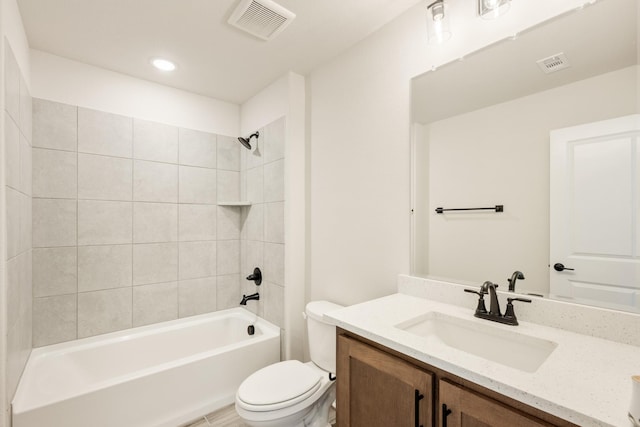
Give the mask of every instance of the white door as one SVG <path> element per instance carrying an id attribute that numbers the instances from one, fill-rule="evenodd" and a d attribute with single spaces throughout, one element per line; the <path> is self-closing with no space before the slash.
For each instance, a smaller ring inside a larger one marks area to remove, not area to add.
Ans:
<path id="1" fill-rule="evenodd" d="M 640 311 L 640 114 L 552 131 L 550 139 L 550 293 L 555 296 L 612 308 Z"/>

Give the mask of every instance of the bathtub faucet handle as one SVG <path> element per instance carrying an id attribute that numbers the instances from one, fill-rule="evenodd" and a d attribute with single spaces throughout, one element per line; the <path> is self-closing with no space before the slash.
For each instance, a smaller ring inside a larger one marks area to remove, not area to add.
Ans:
<path id="1" fill-rule="evenodd" d="M 261 270 L 257 267 L 255 267 L 253 273 L 246 277 L 246 280 L 255 282 L 256 286 L 260 286 L 262 281 L 262 275 Z"/>

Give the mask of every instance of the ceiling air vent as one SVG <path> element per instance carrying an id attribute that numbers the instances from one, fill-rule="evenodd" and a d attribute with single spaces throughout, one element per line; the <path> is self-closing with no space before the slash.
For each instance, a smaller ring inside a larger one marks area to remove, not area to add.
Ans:
<path id="1" fill-rule="evenodd" d="M 536 62 L 543 72 L 548 74 L 570 67 L 570 64 L 565 54 L 563 53 L 558 53 L 547 58 L 541 59 Z"/>
<path id="2" fill-rule="evenodd" d="M 295 18 L 295 14 L 274 2 L 270 0 L 242 0 L 229 19 L 228 23 L 261 39 L 265 40 L 269 40 L 273 38 L 285 29 L 291 22 Z"/>

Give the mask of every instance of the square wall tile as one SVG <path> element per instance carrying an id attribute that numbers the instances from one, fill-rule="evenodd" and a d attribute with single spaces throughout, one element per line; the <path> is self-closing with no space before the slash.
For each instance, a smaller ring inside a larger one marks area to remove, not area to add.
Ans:
<path id="1" fill-rule="evenodd" d="M 179 171 L 179 203 L 213 204 L 217 204 L 216 193 L 216 184 L 217 186 L 216 170 L 196 167 L 180 166 Z"/>
<path id="2" fill-rule="evenodd" d="M 32 195 L 32 184 L 33 162 L 32 154 L 33 150 L 32 146 L 28 142 L 26 138 L 21 133 L 20 138 L 20 190 L 27 195 Z"/>
<path id="3" fill-rule="evenodd" d="M 75 294 L 77 291 L 77 247 L 61 247 L 59 248 L 42 248 L 33 250 L 33 297 L 42 297 L 69 294 Z"/>
<path id="4" fill-rule="evenodd" d="M 24 194 L 20 193 L 19 202 L 20 217 L 19 244 L 18 248 L 19 252 L 24 252 L 32 249 L 32 239 L 33 221 L 32 198 Z"/>
<path id="5" fill-rule="evenodd" d="M 264 165 L 264 201 L 267 202 L 284 201 L 284 160 L 280 160 Z"/>
<path id="6" fill-rule="evenodd" d="M 77 151 L 78 147 L 78 108 L 70 105 L 35 98 L 33 101 L 33 134 L 32 138 L 34 147 L 51 148 L 58 150 Z"/>
<path id="7" fill-rule="evenodd" d="M 132 282 L 132 264 L 133 260 L 132 249 L 132 245 L 116 245 L 82 246 L 78 247 L 78 292 L 84 292 L 108 289 L 131 286 Z"/>
<path id="8" fill-rule="evenodd" d="M 264 159 L 265 163 L 267 163 L 284 158 L 285 140 L 286 131 L 285 122 L 285 118 L 283 117 L 271 123 L 265 127 Z"/>
<path id="9" fill-rule="evenodd" d="M 71 151 L 77 151 L 78 145 L 78 108 L 70 105 L 39 99 L 33 99 L 33 132 L 32 141 L 34 147 L 48 148 Z"/>
<path id="10" fill-rule="evenodd" d="M 31 198 L 10 188 L 6 188 L 6 220 L 7 232 L 6 236 L 7 260 L 17 255 L 31 249 L 32 235 L 32 219 Z"/>
<path id="11" fill-rule="evenodd" d="M 6 261 L 6 273 L 7 277 L 6 284 L 6 299 L 7 303 L 6 314 L 6 324 L 10 326 L 14 325 L 19 318 L 20 314 L 23 310 L 21 296 L 21 288 L 26 285 L 26 273 L 23 268 L 24 264 L 22 261 L 23 255 L 19 255 Z"/>
<path id="12" fill-rule="evenodd" d="M 216 310 L 216 278 L 213 277 L 199 279 L 180 281 L 178 293 L 179 309 L 179 318 L 211 312 Z"/>
<path id="13" fill-rule="evenodd" d="M 84 108 L 78 108 L 78 151 L 85 153 L 131 158 L 132 154 L 133 126 L 133 119 L 128 117 L 118 115 Z"/>
<path id="14" fill-rule="evenodd" d="M 32 251 L 30 250 L 23 253 L 19 256 L 20 269 L 23 276 L 23 285 L 20 290 L 21 292 L 22 318 L 26 316 L 31 318 L 33 298 L 33 274 L 32 270 L 33 260 Z"/>
<path id="15" fill-rule="evenodd" d="M 217 276 L 217 296 L 216 298 L 217 310 L 221 310 L 238 307 L 241 300 L 240 283 L 240 275 L 236 274 L 231 275 Z"/>
<path id="16" fill-rule="evenodd" d="M 126 202 L 98 201 L 84 200 L 78 200 L 78 245 L 124 244 L 128 243 L 132 243 L 132 202 Z"/>
<path id="17" fill-rule="evenodd" d="M 72 152 L 37 148 L 33 148 L 33 193 L 34 197 L 50 198 L 62 198 L 75 199 L 78 193 L 77 178 L 78 171 L 77 164 L 77 154 Z"/>
<path id="18" fill-rule="evenodd" d="M 211 205 L 179 204 L 179 241 L 193 241 L 216 240 L 217 206 Z"/>
<path id="19" fill-rule="evenodd" d="M 182 165 L 206 167 L 207 168 L 216 168 L 217 160 L 217 152 L 216 135 L 199 131 L 184 129 L 179 129 L 179 163 Z"/>
<path id="20" fill-rule="evenodd" d="M 246 199 L 254 203 L 262 203 L 264 199 L 264 181 L 263 166 L 259 167 L 253 168 L 246 171 Z"/>
<path id="21" fill-rule="evenodd" d="M 32 349 L 32 317 L 23 315 L 18 320 L 14 325 L 8 327 L 6 337 L 6 384 L 7 396 L 14 396 L 21 376 Z"/>
<path id="22" fill-rule="evenodd" d="M 264 243 L 264 269 L 263 274 L 264 280 L 281 286 L 285 285 L 284 279 L 285 275 L 284 255 L 285 249 L 284 244 Z"/>
<path id="23" fill-rule="evenodd" d="M 217 268 L 216 263 L 216 241 L 206 241 L 204 242 L 181 242 L 179 248 L 180 252 L 179 261 L 179 276 L 180 280 L 208 277 L 216 275 Z"/>
<path id="24" fill-rule="evenodd" d="M 99 155 L 83 154 L 81 152 L 78 156 L 78 199 L 104 200 L 121 201 L 132 201 L 132 196 L 133 166 L 132 161 L 133 160 Z"/>
<path id="25" fill-rule="evenodd" d="M 254 268 L 257 267 L 264 269 L 264 242 L 258 241 L 245 241 L 241 241 L 241 276 L 244 277 L 252 273 Z"/>
<path id="26" fill-rule="evenodd" d="M 157 243 L 155 244 L 135 244 L 133 250 L 133 284 L 138 285 L 176 281 L 178 277 L 178 247 L 177 243 Z"/>
<path id="27" fill-rule="evenodd" d="M 265 236 L 264 204 L 255 204 L 243 209 L 243 222 L 241 225 L 242 235 L 243 239 L 250 240 L 263 241 Z"/>
<path id="28" fill-rule="evenodd" d="M 240 149 L 245 150 L 238 141 L 236 137 L 217 136 L 217 169 L 237 171 L 240 171 Z"/>
<path id="29" fill-rule="evenodd" d="M 133 193 L 134 201 L 161 202 L 176 203 L 178 200 L 178 166 L 164 163 L 134 160 L 134 178 Z"/>
<path id="30" fill-rule="evenodd" d="M 240 238 L 240 232 L 242 213 L 241 215 L 242 209 L 235 207 L 221 206 L 217 206 L 217 240 L 236 240 Z"/>
<path id="31" fill-rule="evenodd" d="M 138 119 L 134 119 L 134 144 L 133 157 L 136 159 L 148 160 L 161 162 L 174 163 L 178 163 L 178 128 L 172 126 Z"/>
<path id="32" fill-rule="evenodd" d="M 284 202 L 279 202 L 275 203 L 265 203 L 264 222 L 264 239 L 266 242 L 279 243 L 284 243 Z"/>
<path id="33" fill-rule="evenodd" d="M 136 327 L 176 319 L 178 318 L 178 286 L 177 282 L 172 282 L 168 283 L 164 283 L 140 286 L 133 287 L 133 326 Z"/>
<path id="34" fill-rule="evenodd" d="M 217 256 L 216 271 L 218 275 L 236 274 L 240 272 L 240 241 L 238 240 L 217 241 Z"/>
<path id="35" fill-rule="evenodd" d="M 173 242 L 178 240 L 178 204 L 158 203 L 134 202 L 134 209 L 133 238 L 135 243 Z"/>
<path id="36" fill-rule="evenodd" d="M 21 198 L 23 195 L 17 191 L 7 187 L 6 192 L 6 237 L 7 259 L 10 259 L 16 256 L 20 251 L 21 241 L 21 237 L 20 233 L 21 229 L 21 221 L 23 221 L 21 214 Z"/>
<path id="37" fill-rule="evenodd" d="M 228 171 L 221 170 L 217 172 L 217 196 L 218 202 L 231 201 L 236 201 L 240 200 L 240 172 Z"/>
<path id="38" fill-rule="evenodd" d="M 275 284 L 267 282 L 263 282 L 263 292 L 262 292 L 264 299 L 264 315 L 265 319 L 280 327 L 284 327 L 284 288 Z"/>
<path id="39" fill-rule="evenodd" d="M 5 108 L 17 124 L 19 122 L 19 111 L 20 89 L 20 70 L 12 49 L 5 38 L 4 88 L 5 92 Z"/>
<path id="40" fill-rule="evenodd" d="M 76 227 L 78 215 L 76 200 L 50 199 L 33 199 L 33 248 L 44 247 L 75 246 L 77 242 Z"/>
<path id="41" fill-rule="evenodd" d="M 73 340 L 77 338 L 77 294 L 65 295 L 37 298 L 34 298 L 33 305 L 33 346 L 38 347 Z"/>
<path id="42" fill-rule="evenodd" d="M 244 159 L 244 165 L 246 169 L 249 169 L 264 165 L 264 140 L 265 136 L 264 129 L 259 129 L 260 136 L 256 139 L 252 139 L 252 147 L 256 144 L 256 148 L 253 152 L 245 149 L 241 149 L 241 154 Z"/>
<path id="43" fill-rule="evenodd" d="M 32 140 L 32 125 L 33 105 L 32 98 L 28 90 L 24 77 L 21 75 L 20 82 L 20 97 L 19 126 L 22 133 L 30 145 Z"/>
<path id="44" fill-rule="evenodd" d="M 121 288 L 82 293 L 78 293 L 78 338 L 82 338 L 126 329 L 132 327 L 132 287 Z"/>
<path id="45" fill-rule="evenodd" d="M 21 170 L 20 153 L 21 155 L 20 136 L 18 127 L 9 114 L 5 111 L 4 117 L 5 153 L 5 169 L 6 185 L 16 190 L 20 190 Z"/>

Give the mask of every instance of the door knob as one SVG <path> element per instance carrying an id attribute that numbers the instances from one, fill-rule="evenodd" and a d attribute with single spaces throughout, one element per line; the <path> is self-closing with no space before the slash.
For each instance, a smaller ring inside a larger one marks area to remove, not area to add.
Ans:
<path id="1" fill-rule="evenodd" d="M 553 267 L 556 271 L 561 272 L 565 270 L 572 271 L 575 269 L 566 267 L 561 263 L 555 263 Z"/>

